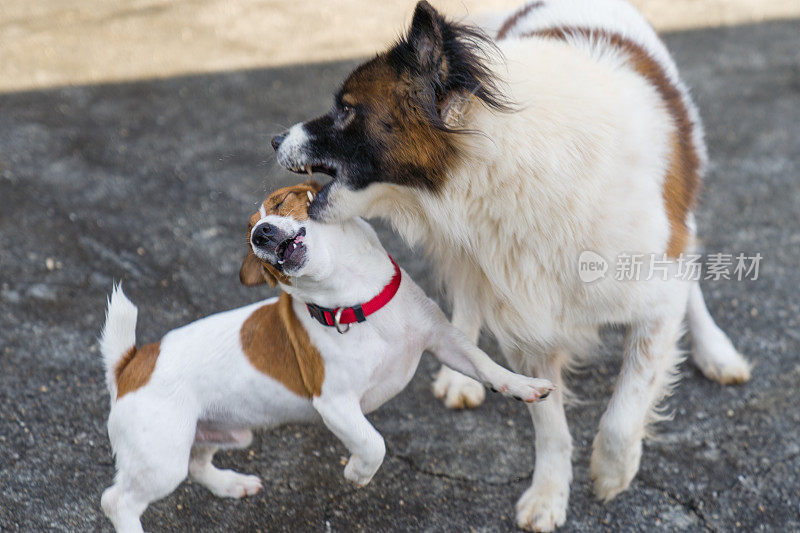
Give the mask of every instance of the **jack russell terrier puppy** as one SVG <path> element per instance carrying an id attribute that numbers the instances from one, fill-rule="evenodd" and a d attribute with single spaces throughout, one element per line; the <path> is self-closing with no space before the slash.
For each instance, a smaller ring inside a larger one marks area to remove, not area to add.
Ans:
<path id="1" fill-rule="evenodd" d="M 170 494 L 187 475 L 217 495 L 237 498 L 254 494 L 262 487 L 258 477 L 215 468 L 211 461 L 217 449 L 245 447 L 251 443 L 253 427 L 269 427 L 289 422 L 321 419 L 352 453 L 344 471 L 345 478 L 360 486 L 369 483 L 386 455 L 384 440 L 364 416 L 400 392 L 411 381 L 424 350 L 430 351 L 439 361 L 507 396 L 531 403 L 545 398 L 554 387 L 549 381 L 517 375 L 496 364 L 461 333 L 385 251 L 371 225 L 357 218 L 333 225 L 310 220 L 306 209 L 321 185 L 311 182 L 275 191 L 250 219 L 249 252 L 239 273 L 243 285 L 280 284 L 281 296 L 198 320 L 168 333 L 157 343 L 135 347 L 136 308 L 117 285 L 110 298 L 101 343 L 111 401 L 108 429 L 117 467 L 115 482 L 102 496 L 101 506 L 119 532 L 142 531 L 140 517 L 149 503 Z"/>

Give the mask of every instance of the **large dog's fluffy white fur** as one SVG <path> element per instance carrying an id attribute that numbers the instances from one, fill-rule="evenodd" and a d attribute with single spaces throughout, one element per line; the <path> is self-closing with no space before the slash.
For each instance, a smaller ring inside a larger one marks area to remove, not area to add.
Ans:
<path id="1" fill-rule="evenodd" d="M 574 37 L 563 40 L 518 36 L 536 29 L 565 26 L 607 29 L 623 35 L 648 50 L 680 90 L 694 125 L 692 141 L 703 166 L 706 157 L 699 117 L 668 53 L 648 23 L 628 4 L 618 0 L 565 0 L 548 2 L 533 11 L 498 45 L 504 57 L 494 65 L 517 109 L 511 113 L 495 112 L 472 100 L 449 116 L 451 124 L 481 133 L 461 136 L 462 156 L 439 192 L 429 193 L 388 184 L 374 184 L 359 192 L 333 187 L 329 202 L 348 212 L 388 218 L 408 242 L 424 245 L 454 302 L 454 323 L 475 341 L 484 325 L 495 335 L 512 367 L 560 384 L 562 366 L 591 352 L 601 325 L 629 324 L 621 374 L 596 436 L 590 469 L 598 498 L 608 500 L 627 488 L 638 469 L 646 426 L 668 389 L 680 356 L 677 346 L 686 312 L 694 343 L 694 360 L 707 376 L 723 383 L 746 381 L 750 367 L 709 315 L 697 282 L 670 280 L 614 281 L 615 258 L 622 252 L 663 254 L 671 233 L 662 192 L 675 125 L 655 87 L 634 71 L 626 57 L 599 38 Z M 517 504 L 519 526 L 544 532 L 564 523 L 571 478 L 571 441 L 559 393 L 548 401 L 530 408 L 536 431 L 536 466 L 531 485 Z M 451 405 L 475 405 L 483 399 L 482 387 L 443 367 L 433 389 Z M 595 251 L 611 263 L 606 279 L 590 284 L 580 282 L 577 259 L 583 250 Z M 694 242 L 694 221 L 689 214 L 690 241 Z"/>

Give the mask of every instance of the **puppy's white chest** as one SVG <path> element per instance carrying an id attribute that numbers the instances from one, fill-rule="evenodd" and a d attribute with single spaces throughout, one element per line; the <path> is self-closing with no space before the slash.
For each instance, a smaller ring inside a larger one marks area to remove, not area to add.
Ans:
<path id="1" fill-rule="evenodd" d="M 362 407 L 365 412 L 374 410 L 404 389 L 413 377 L 417 367 L 423 351 L 423 346 L 417 341 L 408 340 L 398 349 L 389 350 L 381 357 L 378 365 L 372 375 L 369 385 L 362 398 Z"/>
<path id="2" fill-rule="evenodd" d="M 342 335 L 327 335 L 327 345 L 322 351 L 325 355 L 326 374 L 323 390 L 356 393 L 361 399 L 362 411 L 368 412 L 376 409 L 389 399 L 397 394 L 406 386 L 413 376 L 425 346 L 425 336 L 401 322 L 377 320 L 363 324 L 354 324 L 348 332 Z"/>

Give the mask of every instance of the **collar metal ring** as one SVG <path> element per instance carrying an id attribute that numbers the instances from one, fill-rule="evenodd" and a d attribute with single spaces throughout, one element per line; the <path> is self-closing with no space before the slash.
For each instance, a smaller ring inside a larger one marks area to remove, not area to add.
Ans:
<path id="1" fill-rule="evenodd" d="M 344 308 L 339 308 L 336 312 L 334 316 L 334 325 L 337 331 L 341 334 L 346 333 L 350 328 L 350 324 L 345 324 L 343 330 L 343 326 L 340 322 L 341 316 Z"/>

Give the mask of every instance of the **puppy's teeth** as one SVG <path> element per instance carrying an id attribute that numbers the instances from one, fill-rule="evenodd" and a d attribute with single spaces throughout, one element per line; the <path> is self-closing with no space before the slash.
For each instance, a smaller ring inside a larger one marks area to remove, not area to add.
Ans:
<path id="1" fill-rule="evenodd" d="M 307 165 L 306 165 L 305 169 L 309 176 L 310 175 L 311 177 L 312 173 L 312 168 L 310 164 L 309 164 Z"/>
<path id="2" fill-rule="evenodd" d="M 313 201 L 313 193 L 312 195 L 311 191 L 307 191 L 307 194 L 309 201 Z"/>

